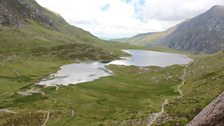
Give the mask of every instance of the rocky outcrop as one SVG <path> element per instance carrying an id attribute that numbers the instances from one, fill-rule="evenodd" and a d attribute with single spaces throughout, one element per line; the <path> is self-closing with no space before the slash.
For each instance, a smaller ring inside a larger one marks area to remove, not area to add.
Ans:
<path id="1" fill-rule="evenodd" d="M 0 24 L 5 25 L 13 25 L 13 26 L 22 24 L 23 23 L 25 22 L 21 20 L 16 16 L 15 15 L 8 7 L 7 1 L 3 0 L 0 0 Z"/>
<path id="2" fill-rule="evenodd" d="M 213 101 L 196 116 L 187 126 L 224 126 L 224 93 L 223 93 L 219 96 Z"/>
<path id="3" fill-rule="evenodd" d="M 215 6 L 208 10 L 207 12 L 196 17 L 186 21 L 176 26 L 175 30 L 168 34 L 160 38 L 156 43 L 167 47 L 179 50 L 187 51 L 195 53 L 203 52 L 206 53 L 213 53 L 218 51 L 224 49 L 224 6 Z"/>
<path id="4" fill-rule="evenodd" d="M 12 26 L 18 26 L 29 23 L 29 22 L 33 21 L 40 24 L 44 25 L 46 27 L 56 29 L 60 29 L 60 26 L 68 24 L 64 21 L 65 20 L 58 15 L 50 12 L 44 8 L 38 5 L 35 0 L 0 0 L 0 23 L 1 25 Z"/>

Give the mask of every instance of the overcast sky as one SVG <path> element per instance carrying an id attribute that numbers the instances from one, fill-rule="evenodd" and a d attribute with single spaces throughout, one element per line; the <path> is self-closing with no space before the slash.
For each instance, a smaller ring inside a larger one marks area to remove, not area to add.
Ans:
<path id="1" fill-rule="evenodd" d="M 182 21 L 197 15 L 204 12 L 214 5 L 224 5 L 224 0 L 36 0 L 40 5 L 60 14 L 65 20 L 71 24 L 81 28 L 88 31 L 97 36 L 101 38 L 108 39 L 114 38 L 129 37 L 139 33 L 162 31 Z"/>

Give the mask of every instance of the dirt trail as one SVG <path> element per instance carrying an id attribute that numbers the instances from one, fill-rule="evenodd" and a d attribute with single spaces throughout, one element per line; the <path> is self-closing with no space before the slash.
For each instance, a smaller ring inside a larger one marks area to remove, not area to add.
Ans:
<path id="1" fill-rule="evenodd" d="M 17 112 L 12 111 L 8 109 L 0 109 L 0 113 L 9 113 L 16 114 Z"/>
<path id="2" fill-rule="evenodd" d="M 165 100 L 161 106 L 161 111 L 157 113 L 152 114 L 149 118 L 147 126 L 151 126 L 153 124 L 157 121 L 157 119 L 161 117 L 165 111 L 165 107 L 168 103 L 169 105 L 169 100 L 174 99 L 172 98 L 169 98 L 165 99 Z M 185 83 L 186 81 L 185 76 L 186 78 L 186 74 L 188 67 L 188 65 L 186 65 L 183 73 L 181 77 L 182 82 L 181 83 L 178 87 L 178 89 L 177 89 L 180 95 L 180 96 L 174 98 L 179 98 L 184 96 L 183 91 L 182 92 L 181 88 Z"/>
<path id="3" fill-rule="evenodd" d="M 47 114 L 45 122 L 41 125 L 43 126 L 47 126 L 46 125 L 49 119 L 50 113 L 51 112 L 47 112 L 46 116 Z"/>
<path id="4" fill-rule="evenodd" d="M 186 82 L 186 74 L 188 67 L 188 65 L 185 66 L 187 67 L 185 67 L 183 75 L 181 77 L 182 82 L 178 87 L 178 91 L 180 95 L 181 96 L 176 97 L 179 98 L 184 96 L 183 91 L 182 92 L 181 88 Z"/>
<path id="5" fill-rule="evenodd" d="M 56 85 L 56 91 L 60 90 L 59 89 L 59 86 Z"/>

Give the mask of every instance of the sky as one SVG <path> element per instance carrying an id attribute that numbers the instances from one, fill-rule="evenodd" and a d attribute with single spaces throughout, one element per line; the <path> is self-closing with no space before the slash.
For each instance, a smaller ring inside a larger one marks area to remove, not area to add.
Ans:
<path id="1" fill-rule="evenodd" d="M 59 14 L 68 22 L 73 25 L 81 28 L 92 33 L 94 35 L 100 38 L 105 39 L 113 39 L 117 38 L 130 37 L 139 33 L 154 32 L 163 31 L 183 21 L 198 15 L 204 12 L 210 8 L 215 5 L 224 5 L 224 0 L 36 0 L 40 5 L 53 11 Z"/>

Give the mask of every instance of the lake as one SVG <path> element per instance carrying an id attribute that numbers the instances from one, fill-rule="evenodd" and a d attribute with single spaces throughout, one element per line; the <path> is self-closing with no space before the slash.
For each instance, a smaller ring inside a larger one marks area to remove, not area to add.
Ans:
<path id="1" fill-rule="evenodd" d="M 154 51 L 140 50 L 122 50 L 125 52 L 131 55 L 131 57 L 123 57 L 123 59 L 116 60 L 109 63 L 109 64 L 120 65 L 132 66 L 130 65 L 142 67 L 151 66 L 158 66 L 163 67 L 170 66 L 176 64 L 187 64 L 193 60 L 191 59 L 185 55 L 171 53 L 159 52 Z"/>
<path id="2" fill-rule="evenodd" d="M 131 55 L 130 57 L 121 57 L 121 59 L 115 60 L 109 63 L 93 62 L 87 62 L 70 64 L 62 66 L 57 72 L 50 75 L 39 82 L 36 84 L 41 85 L 50 86 L 63 85 L 76 84 L 93 81 L 100 78 L 110 76 L 112 76 L 113 72 L 108 69 L 107 70 L 105 66 L 110 65 L 120 65 L 131 66 L 131 65 L 139 67 L 156 66 L 164 67 L 173 65 L 178 64 L 180 65 L 187 64 L 193 60 L 191 59 L 185 55 L 170 53 L 152 51 L 142 50 L 133 50 L 129 49 L 127 50 L 122 50 L 125 52 Z"/>

